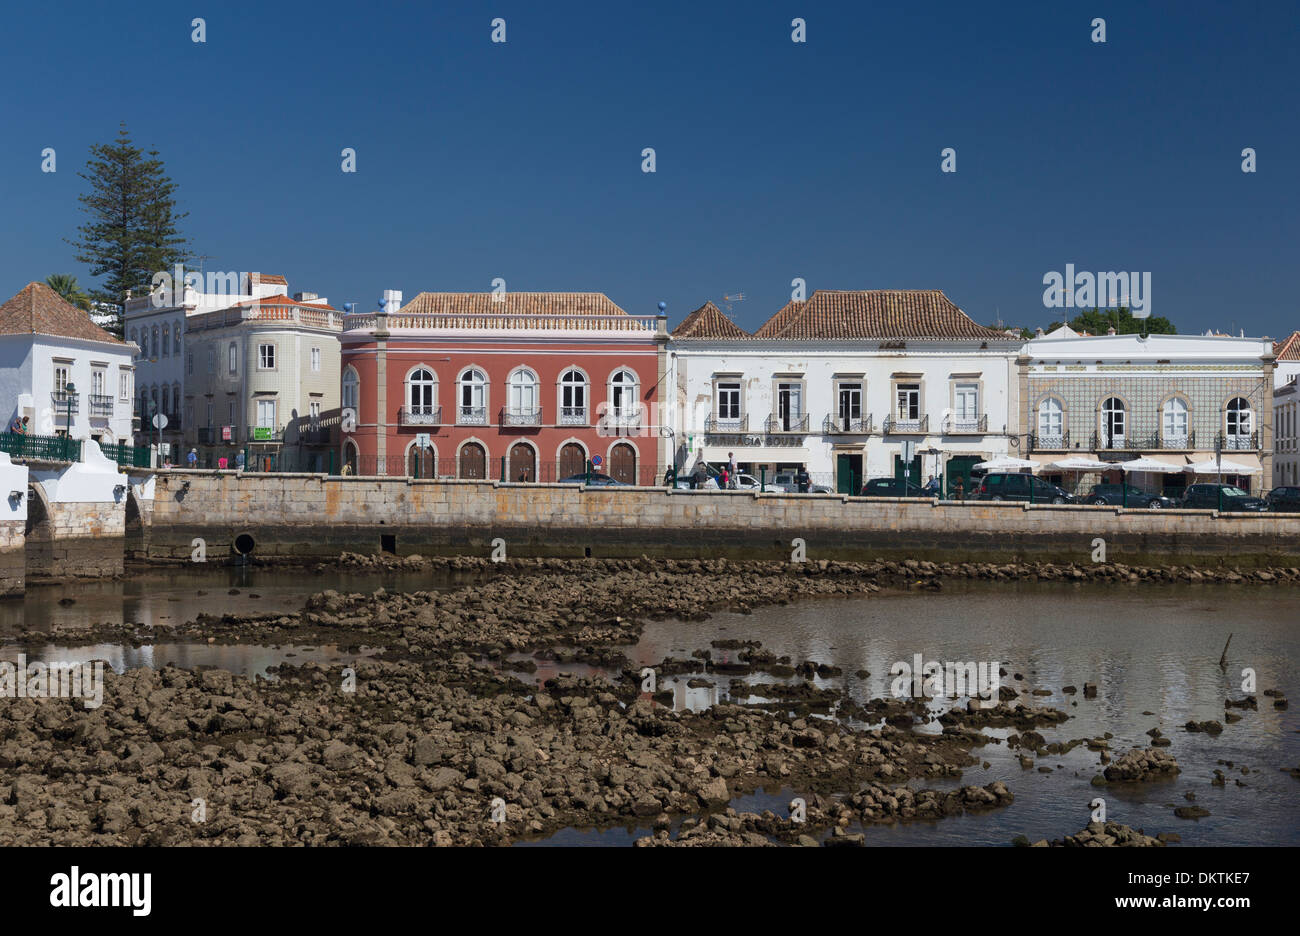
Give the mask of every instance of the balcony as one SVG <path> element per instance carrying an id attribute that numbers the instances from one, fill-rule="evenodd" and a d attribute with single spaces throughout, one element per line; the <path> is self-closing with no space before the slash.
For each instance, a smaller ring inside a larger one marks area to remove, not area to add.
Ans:
<path id="1" fill-rule="evenodd" d="M 983 434 L 987 433 L 987 414 L 976 417 L 967 417 L 949 416 L 944 420 L 943 429 L 943 434 L 956 435 L 966 434 L 970 435 Z"/>
<path id="2" fill-rule="evenodd" d="M 208 445 L 215 444 L 220 441 L 221 436 L 220 427 L 207 426 L 196 429 L 196 437 L 198 444 Z"/>
<path id="3" fill-rule="evenodd" d="M 765 421 L 765 432 L 772 435 L 783 434 L 804 434 L 808 433 L 809 418 L 807 414 L 800 415 L 788 414 L 784 416 L 780 414 L 770 414 Z"/>
<path id="4" fill-rule="evenodd" d="M 1217 439 L 1219 450 L 1230 451 L 1259 450 L 1259 433 L 1256 431 L 1247 433 L 1219 433 Z"/>
<path id="5" fill-rule="evenodd" d="M 457 407 L 457 414 L 456 421 L 458 425 L 464 425 L 487 426 L 487 407 L 461 406 Z"/>
<path id="6" fill-rule="evenodd" d="M 442 415 L 440 406 L 424 405 L 399 407 L 399 426 L 442 426 Z"/>
<path id="7" fill-rule="evenodd" d="M 736 435 L 748 432 L 748 414 L 738 417 L 719 417 L 711 414 L 705 421 L 705 433 L 719 435 Z"/>
<path id="8" fill-rule="evenodd" d="M 1044 452 L 1067 451 L 1070 447 L 1070 440 L 1068 431 L 1056 434 L 1040 435 L 1031 433 L 1028 437 L 1028 452 Z"/>
<path id="9" fill-rule="evenodd" d="M 536 427 L 542 425 L 542 409 L 538 407 L 533 409 L 514 409 L 506 408 L 502 410 L 501 423 L 502 427 Z"/>
<path id="10" fill-rule="evenodd" d="M 110 395 L 88 394 L 89 411 L 89 415 L 94 416 L 101 416 L 112 417 L 114 410 L 114 398 Z"/>
<path id="11" fill-rule="evenodd" d="M 1096 452 L 1117 451 L 1129 451 L 1153 448 L 1158 440 L 1150 434 L 1144 436 L 1114 433 L 1098 433 L 1094 432 L 1091 441 L 1092 450 Z"/>
<path id="12" fill-rule="evenodd" d="M 928 414 L 917 419 L 900 419 L 894 416 L 887 417 L 883 426 L 883 433 L 888 434 L 924 434 L 928 432 Z"/>
<path id="13" fill-rule="evenodd" d="M 74 414 L 79 414 L 79 400 L 80 394 L 76 393 L 69 393 L 66 391 L 53 391 L 51 395 L 53 403 L 55 407 L 57 415 L 64 415 L 70 412 Z M 69 404 L 71 408 L 69 411 Z"/>
<path id="14" fill-rule="evenodd" d="M 835 434 L 870 434 L 873 430 L 873 419 L 871 415 L 863 417 L 854 417 L 827 415 L 823 422 L 823 433 L 828 435 Z"/>
<path id="15" fill-rule="evenodd" d="M 589 424 L 588 409 L 584 406 L 564 406 L 560 408 L 560 417 L 559 424 L 563 426 L 586 426 Z"/>
<path id="16" fill-rule="evenodd" d="M 639 431 L 641 427 L 643 412 L 640 406 L 619 408 L 609 407 L 599 414 L 597 428 L 600 435 L 624 435 Z"/>

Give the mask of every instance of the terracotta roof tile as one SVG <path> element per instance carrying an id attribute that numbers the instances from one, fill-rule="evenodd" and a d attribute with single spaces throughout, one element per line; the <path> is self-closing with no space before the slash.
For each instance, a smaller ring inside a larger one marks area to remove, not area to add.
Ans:
<path id="1" fill-rule="evenodd" d="M 236 303 L 231 307 L 251 306 L 255 305 L 268 306 L 300 306 L 306 308 L 327 311 L 339 311 L 331 306 L 318 302 L 299 301 L 287 296 L 277 294 L 256 299 L 244 300 Z"/>
<path id="2" fill-rule="evenodd" d="M 1279 342 L 1274 342 L 1274 356 L 1278 360 L 1300 361 L 1300 331 L 1295 331 L 1291 335 Z"/>
<path id="3" fill-rule="evenodd" d="M 288 286 L 287 279 L 282 275 L 257 273 L 252 276 L 256 276 L 261 284 L 274 285 L 281 285 Z"/>
<path id="4" fill-rule="evenodd" d="M 817 290 L 804 302 L 790 302 L 754 333 L 755 337 L 781 340 L 888 339 L 940 340 L 945 339 L 1018 340 L 997 329 L 978 325 L 939 290 L 886 290 L 840 291 Z"/>
<path id="5" fill-rule="evenodd" d="M 723 339 L 752 337 L 749 333 L 740 328 L 710 301 L 688 315 L 671 333 L 673 338 L 719 338 Z"/>
<path id="6" fill-rule="evenodd" d="M 503 294 L 477 293 L 421 292 L 400 309 L 401 313 L 546 315 L 572 315 L 617 316 L 628 314 L 602 293 L 507 292 Z"/>
<path id="7" fill-rule="evenodd" d="M 36 334 L 126 344 L 92 322 L 88 313 L 65 301 L 57 292 L 44 283 L 32 282 L 0 307 L 0 334 L 20 335 Z"/>

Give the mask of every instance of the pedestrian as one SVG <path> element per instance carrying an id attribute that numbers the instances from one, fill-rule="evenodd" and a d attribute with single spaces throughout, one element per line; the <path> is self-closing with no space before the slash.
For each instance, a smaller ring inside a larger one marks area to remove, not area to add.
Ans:
<path id="1" fill-rule="evenodd" d="M 676 488 L 677 473 L 675 465 L 671 465 L 666 471 L 664 481 L 665 486 L 669 488 Z"/>
<path id="2" fill-rule="evenodd" d="M 196 448 L 192 448 L 186 457 L 188 467 L 192 469 L 196 468 L 198 459 Z"/>
<path id="3" fill-rule="evenodd" d="M 930 475 L 924 489 L 927 493 L 933 496 L 937 495 L 939 493 L 940 485 L 935 475 Z"/>
<path id="4" fill-rule="evenodd" d="M 730 480 L 730 475 L 728 466 L 724 465 L 720 473 L 720 486 L 724 489 L 728 489 L 730 486 L 729 482 Z"/>
<path id="5" fill-rule="evenodd" d="M 24 435 L 28 433 L 29 429 L 29 416 L 23 416 L 20 432 Z"/>
<path id="6" fill-rule="evenodd" d="M 353 472 L 351 463 L 345 463 L 342 468 L 341 473 L 344 476 L 350 476 Z"/>
<path id="7" fill-rule="evenodd" d="M 964 481 L 962 477 L 958 477 L 956 484 L 956 488 L 957 498 L 959 501 L 964 500 Z"/>
<path id="8" fill-rule="evenodd" d="M 692 489 L 703 489 L 708 479 L 708 471 L 707 464 L 702 458 L 696 463 L 692 478 Z"/>
<path id="9" fill-rule="evenodd" d="M 801 467 L 797 472 L 795 477 L 797 488 L 799 493 L 808 493 L 811 485 L 811 478 L 805 467 Z"/>
<path id="10" fill-rule="evenodd" d="M 14 434 L 21 434 L 23 428 L 21 418 L 16 415 L 11 424 L 9 431 Z"/>
<path id="11" fill-rule="evenodd" d="M 730 478 L 734 479 L 737 473 L 737 466 L 734 454 L 729 452 L 728 455 L 728 473 Z"/>
<path id="12" fill-rule="evenodd" d="M 238 471 L 243 471 L 245 467 L 245 455 L 243 451 L 239 451 L 236 455 L 235 460 L 235 466 Z"/>

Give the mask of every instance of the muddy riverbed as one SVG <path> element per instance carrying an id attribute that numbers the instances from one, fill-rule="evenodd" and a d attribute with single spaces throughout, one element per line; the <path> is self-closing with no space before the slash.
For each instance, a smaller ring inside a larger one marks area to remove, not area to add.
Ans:
<path id="1" fill-rule="evenodd" d="M 32 593 L 0 606 L 0 660 L 108 660 L 104 705 L 89 711 L 77 700 L 0 699 L 0 843 L 629 844 L 650 839 L 687 844 L 993 844 L 1060 839 L 1085 827 L 1092 798 L 1104 796 L 1110 820 L 1193 844 L 1296 844 L 1298 721 L 1279 693 L 1294 683 L 1300 589 L 1263 579 L 1234 585 L 1176 584 L 1159 574 L 1121 569 L 1076 583 L 1068 570 L 1036 569 L 1032 574 L 934 574 L 920 567 L 641 562 L 443 563 L 301 570 L 188 570 Z M 992 662 L 1002 674 L 999 708 L 967 714 L 969 697 L 894 700 L 890 667 L 924 660 Z M 1161 779 L 1094 786 L 1093 779 L 1124 752 L 1154 745 L 1175 757 L 1181 773 Z M 1256 671 L 1255 693 L 1239 688 L 1245 666 Z M 1188 722 L 1221 722 L 1219 732 L 1186 731 Z M 790 822 L 790 801 L 804 800 L 805 822 Z M 1174 815 L 1191 805 L 1209 812 L 1196 820 Z M 1218 660 L 1229 631 L 1233 634 L 1224 670 Z M 1255 708 L 1223 708 L 1252 694 Z M 654 670 L 654 693 L 644 692 L 645 670 Z"/>

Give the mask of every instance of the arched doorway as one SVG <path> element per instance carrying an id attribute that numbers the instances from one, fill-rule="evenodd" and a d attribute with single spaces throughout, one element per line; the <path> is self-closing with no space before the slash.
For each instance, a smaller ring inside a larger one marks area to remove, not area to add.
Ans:
<path id="1" fill-rule="evenodd" d="M 609 459 L 608 474 L 616 480 L 633 485 L 637 484 L 637 474 L 636 453 L 632 446 L 625 443 L 618 443 L 611 449 Z"/>
<path id="2" fill-rule="evenodd" d="M 584 473 L 586 469 L 586 454 L 582 446 L 574 442 L 568 442 L 563 445 L 559 452 L 558 480 Z"/>
<path id="3" fill-rule="evenodd" d="M 476 442 L 467 442 L 460 450 L 458 472 L 458 477 L 462 479 L 486 479 L 487 456 L 484 447 Z"/>
<path id="4" fill-rule="evenodd" d="M 355 442 L 349 440 L 344 446 L 343 458 L 344 462 L 344 466 L 348 469 L 345 473 L 354 475 L 358 474 L 358 448 Z"/>
<path id="5" fill-rule="evenodd" d="M 508 475 L 509 480 L 519 482 L 534 482 L 538 480 L 536 468 L 536 459 L 533 447 L 521 442 L 516 444 L 510 449 Z"/>
<path id="6" fill-rule="evenodd" d="M 423 478 L 428 479 L 436 477 L 436 451 L 432 446 L 422 447 L 413 443 L 408 449 L 407 466 L 407 476 L 414 478 Z"/>

